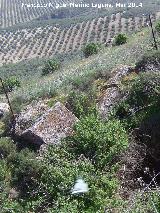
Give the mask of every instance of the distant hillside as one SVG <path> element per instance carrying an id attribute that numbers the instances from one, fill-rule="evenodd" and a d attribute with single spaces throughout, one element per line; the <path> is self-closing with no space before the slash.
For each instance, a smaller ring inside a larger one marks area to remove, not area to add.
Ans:
<path id="1" fill-rule="evenodd" d="M 90 21 L 79 23 L 75 25 L 71 25 L 71 27 L 62 29 L 59 25 L 59 27 L 49 26 L 31 29 L 27 29 L 19 30 L 11 32 L 5 31 L 0 36 L 1 45 L 0 58 L 1 64 L 20 61 L 25 59 L 36 58 L 50 57 L 56 54 L 71 52 L 80 50 L 86 43 L 91 42 L 98 42 L 104 44 L 114 37 L 117 34 L 121 32 L 128 33 L 139 30 L 147 25 L 147 17 L 145 16 L 131 18 L 125 19 L 120 12 L 116 14 L 112 14 L 111 17 L 106 16 L 97 18 Z M 154 22 L 160 15 L 160 13 L 155 14 L 157 15 L 151 16 Z"/>
<path id="2" fill-rule="evenodd" d="M 35 7 L 30 7 L 22 4 L 32 5 L 30 4 L 37 4 L 38 1 L 34 0 L 23 1 L 15 0 L 0 0 L 1 8 L 1 16 L 0 25 L 2 28 L 12 26 L 18 24 L 18 23 L 22 23 L 30 21 L 38 17 L 42 16 L 42 14 L 49 13 L 50 13 L 53 11 L 56 4 L 56 0 L 52 1 L 51 0 L 52 6 L 48 6 L 46 7 L 44 6 L 50 2 L 51 1 L 46 0 L 42 0 L 38 2 L 45 7 L 41 7 L 41 6 L 37 8 Z M 60 0 L 59 3 L 66 3 L 69 1 L 67 0 Z"/>
<path id="3" fill-rule="evenodd" d="M 112 10 L 111 9 L 107 9 L 87 8 L 67 8 L 55 9 L 56 5 L 56 3 L 61 5 L 64 3 L 66 4 L 73 3 L 69 0 L 60 0 L 56 1 L 56 0 L 51 1 L 47 0 L 43 0 L 39 1 L 35 0 L 0 0 L 0 17 L 1 15 L 0 24 L 0 29 L 15 26 L 20 24 L 27 23 L 27 24 L 33 21 L 34 20 L 37 24 L 40 21 L 44 22 L 42 21 L 57 19 L 69 18 L 73 18 L 83 16 L 87 17 L 92 15 L 95 16 L 95 14 L 107 13 Z M 131 8 L 129 4 L 128 6 L 130 7 L 124 8 L 118 8 L 120 7 L 115 8 L 115 3 L 118 1 L 114 0 L 101 0 L 95 1 L 87 0 L 83 1 L 78 0 L 74 1 L 72 1 L 80 4 L 81 3 L 100 3 L 98 4 L 110 3 L 114 5 L 112 12 L 118 12 L 120 9 L 129 11 L 129 14 L 139 14 L 156 11 L 160 10 L 160 0 L 150 0 L 152 1 L 144 0 L 135 0 L 133 3 L 133 8 Z M 138 8 L 134 9 L 134 3 L 138 6 L 141 1 L 143 3 L 143 7 Z M 126 0 L 120 1 L 120 3 L 127 3 L 132 1 Z M 37 9 L 37 7 L 38 3 L 39 5 Z"/>

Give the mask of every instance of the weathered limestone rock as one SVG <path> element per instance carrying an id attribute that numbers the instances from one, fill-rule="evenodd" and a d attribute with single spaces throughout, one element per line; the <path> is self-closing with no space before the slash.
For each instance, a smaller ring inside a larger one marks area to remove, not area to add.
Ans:
<path id="1" fill-rule="evenodd" d="M 112 76 L 107 82 L 105 89 L 102 93 L 97 104 L 97 107 L 99 112 L 101 116 L 102 117 L 106 119 L 108 115 L 116 104 L 123 98 L 123 95 L 122 95 L 118 86 L 120 83 L 123 77 L 124 77 L 130 73 L 132 72 L 133 68 L 132 68 L 128 66 L 123 66 L 113 71 Z"/>
<path id="2" fill-rule="evenodd" d="M 49 109 L 48 104 L 47 106 L 47 101 L 43 101 L 45 100 L 41 101 L 34 101 L 30 104 L 26 106 L 16 118 L 15 132 L 17 135 L 21 135 L 24 131 L 33 125 L 35 121 L 36 120 Z"/>
<path id="3" fill-rule="evenodd" d="M 97 105 L 101 116 L 105 118 L 106 118 L 109 113 L 115 105 L 121 98 L 121 95 L 118 89 L 119 88 L 114 87 L 112 88 L 110 88 L 106 89 L 106 90 L 103 94 L 103 95 L 99 101 Z"/>
<path id="4" fill-rule="evenodd" d="M 115 85 L 113 84 L 119 84 L 121 82 L 122 78 L 131 73 L 132 71 L 133 73 L 134 68 L 126 65 L 127 66 L 123 66 L 123 64 L 121 67 L 114 70 L 113 69 L 112 75 L 114 76 L 110 78 L 108 82 L 108 84 L 113 85 L 111 84 Z"/>
<path id="5" fill-rule="evenodd" d="M 73 134 L 73 126 L 78 120 L 75 115 L 74 115 L 63 105 L 59 102 L 57 102 L 53 107 L 46 111 L 39 119 L 35 121 L 35 124 L 26 130 L 22 133 L 21 137 L 28 141 L 30 143 L 36 144 L 40 146 L 44 143 L 47 144 L 55 144 L 59 143 L 61 139 L 72 134 Z"/>

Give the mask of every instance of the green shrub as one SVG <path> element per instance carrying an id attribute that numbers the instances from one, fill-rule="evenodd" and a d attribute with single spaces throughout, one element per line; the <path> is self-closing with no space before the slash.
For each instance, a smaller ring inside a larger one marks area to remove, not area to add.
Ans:
<path id="1" fill-rule="evenodd" d="M 133 108 L 134 107 L 138 108 L 148 106 L 151 104 L 157 103 L 160 99 L 160 75 L 155 73 L 143 73 L 141 74 L 140 74 L 138 78 L 136 78 L 126 89 L 128 90 L 129 88 L 129 95 L 127 101 L 129 105 Z"/>
<path id="2" fill-rule="evenodd" d="M 47 151 L 43 154 L 43 158 L 37 159 L 35 154 L 26 149 L 19 152 L 13 151 L 14 148 L 7 153 L 5 166 L 0 163 L 0 168 L 3 170 L 0 174 L 0 181 L 3 181 L 8 175 L 10 179 L 10 185 L 18 190 L 20 198 L 14 201 L 9 201 L 4 190 L 3 194 L 0 192 L 2 207 L 9 210 L 11 209 L 15 212 L 61 212 L 61 213 L 70 211 L 71 212 L 103 212 L 106 207 L 115 207 L 121 204 L 121 200 L 117 199 L 116 194 L 118 187 L 118 182 L 115 176 L 115 171 L 116 167 L 109 168 L 109 172 L 101 169 L 103 164 L 108 164 L 109 161 L 127 145 L 127 138 L 122 127 L 118 121 L 114 121 L 105 124 L 95 117 L 90 115 L 82 120 L 76 128 L 75 142 L 79 149 L 70 146 L 68 139 L 64 140 L 62 144 L 53 146 L 53 145 L 48 146 Z M 76 195 L 71 195 L 71 190 L 75 182 L 78 177 L 82 177 L 88 184 L 89 190 L 86 194 Z M 97 164 L 88 157 L 91 150 L 88 150 L 88 148 L 96 152 L 96 158 L 99 162 Z M 79 153 L 80 147 L 83 147 L 83 151 Z M 85 148 L 85 140 L 87 146 Z"/>
<path id="3" fill-rule="evenodd" d="M 10 168 L 8 166 L 6 161 L 1 159 L 0 162 L 0 208 L 2 213 L 11 212 L 15 213 L 19 213 L 24 212 L 20 205 L 19 206 L 18 202 L 14 201 L 13 200 L 9 198 L 8 193 L 9 195 L 9 190 L 11 189 L 10 185 L 11 175 Z"/>
<path id="4" fill-rule="evenodd" d="M 60 68 L 60 63 L 56 60 L 48 60 L 45 65 L 43 69 L 42 70 L 42 75 L 45 75 L 50 74 L 54 72 Z"/>
<path id="5" fill-rule="evenodd" d="M 118 120 L 112 120 L 105 123 L 103 122 L 98 118 L 94 115 L 90 115 L 83 118 L 76 124 L 74 128 L 75 134 L 72 136 L 67 138 L 67 143 L 71 152 L 75 153 L 75 157 L 84 154 L 85 157 L 90 159 L 98 168 L 106 168 L 114 162 L 116 155 L 120 153 L 121 151 L 127 147 L 128 139 L 127 140 L 127 135 L 124 129 L 121 124 Z"/>
<path id="6" fill-rule="evenodd" d="M 8 157 L 12 152 L 12 154 L 15 153 L 16 149 L 16 146 L 11 139 L 6 137 L 2 137 L 1 139 L 0 137 L 0 160 L 1 158 L 5 158 Z"/>
<path id="7" fill-rule="evenodd" d="M 93 94 L 92 97 L 90 94 L 89 96 L 86 94 L 82 92 L 74 91 L 70 93 L 68 97 L 67 104 L 67 108 L 68 108 L 75 114 L 77 118 L 79 118 L 88 114 L 92 112 L 93 112 L 97 113 L 96 112 L 94 100 Z"/>
<path id="8" fill-rule="evenodd" d="M 114 42 L 114 44 L 117 45 L 121 45 L 126 43 L 127 41 L 127 36 L 124 34 L 119 34 L 115 37 Z"/>
<path id="9" fill-rule="evenodd" d="M 103 212 L 104 208 L 109 205 L 114 200 L 113 195 L 117 189 L 118 183 L 116 179 L 112 173 L 108 174 L 102 173 L 95 167 L 90 160 L 82 156 L 77 160 L 72 156 L 72 154 L 67 152 L 64 146 L 50 146 L 43 159 L 44 169 L 41 179 L 40 185 L 41 189 L 38 193 L 40 196 L 41 204 L 38 204 L 42 207 L 41 205 L 46 205 L 41 201 L 48 202 L 48 207 L 50 205 L 49 212 L 61 212 L 61 213 L 70 211 L 73 212 Z M 88 184 L 89 188 L 89 192 L 86 193 L 79 196 L 77 195 L 71 195 L 71 190 L 75 182 L 78 177 L 82 177 Z"/>
<path id="10" fill-rule="evenodd" d="M 37 205 L 35 198 L 36 188 L 39 182 L 42 169 L 42 167 L 38 160 L 35 158 L 35 154 L 31 152 L 27 149 L 19 152 L 17 151 L 15 146 L 12 141 L 8 138 L 0 138 L 0 154 L 3 153 L 3 159 L 0 159 L 0 196 L 0 202 L 1 212 L 11 212 L 15 213 L 28 212 L 34 209 L 34 206 Z M 9 198 L 9 192 L 12 188 L 16 189 L 18 195 L 18 199 L 13 199 Z"/>
<path id="11" fill-rule="evenodd" d="M 0 184 L 2 187 L 2 184 L 5 185 L 5 181 L 7 181 L 7 177 L 9 181 L 9 172 L 10 174 L 9 169 L 5 160 L 4 159 L 0 159 Z"/>
<path id="12" fill-rule="evenodd" d="M 40 177 L 42 169 L 41 165 L 37 159 L 35 153 L 31 152 L 29 149 L 25 149 L 19 152 L 12 153 L 8 156 L 7 160 L 8 166 L 9 164 L 11 168 L 12 178 L 12 184 L 18 188 L 21 192 L 21 195 L 24 196 L 28 196 L 32 194 L 34 189 L 36 188 L 38 179 Z"/>
<path id="13" fill-rule="evenodd" d="M 15 87 L 20 87 L 21 85 L 19 80 L 17 80 L 19 79 L 13 76 L 9 78 L 8 77 L 5 81 L 4 79 L 4 85 L 7 92 L 9 92 L 13 91 L 13 89 L 17 88 Z M 4 93 L 2 85 L 0 87 L 0 93 Z"/>
<path id="14" fill-rule="evenodd" d="M 148 73 L 142 73 L 138 75 L 138 77 L 131 82 L 130 80 L 124 89 L 124 93 L 128 93 L 127 99 L 119 104 L 120 105 L 116 107 L 116 115 L 123 120 L 124 118 L 124 121 L 127 126 L 127 128 L 131 129 L 139 126 L 144 120 L 149 118 L 155 114 L 159 113 L 160 97 L 160 75 L 157 73 L 152 72 L 150 73 L 146 72 Z"/>
<path id="15" fill-rule="evenodd" d="M 84 47 L 83 52 L 85 57 L 88 57 L 94 54 L 97 54 L 99 50 L 99 45 L 94 43 L 90 43 L 88 44 Z"/>
<path id="16" fill-rule="evenodd" d="M 29 212 L 29 209 L 25 209 L 16 201 L 12 201 L 11 199 L 7 198 L 6 199 L 7 195 L 4 195 L 4 197 L 2 197 L 2 201 L 0 205 L 1 209 L 1 212 L 4 213 L 10 212 L 15 213 Z M 24 211 L 25 210 L 27 211 Z"/>
<path id="17" fill-rule="evenodd" d="M 160 51 L 155 50 L 151 50 L 153 51 L 150 51 L 144 54 L 138 62 L 137 60 L 136 66 L 135 68 L 140 71 L 147 71 L 151 70 L 153 71 L 155 70 L 156 72 L 157 68 L 159 72 L 160 64 Z"/>

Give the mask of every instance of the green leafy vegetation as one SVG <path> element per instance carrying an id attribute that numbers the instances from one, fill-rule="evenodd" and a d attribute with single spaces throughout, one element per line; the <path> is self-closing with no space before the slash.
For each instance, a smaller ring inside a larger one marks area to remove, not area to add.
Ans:
<path id="1" fill-rule="evenodd" d="M 44 160 L 45 165 L 44 170 L 45 171 L 42 176 L 42 186 L 45 193 L 47 193 L 52 203 L 53 203 L 51 208 L 53 212 L 63 212 L 67 211 L 76 212 L 80 211 L 81 212 L 102 212 L 106 205 L 110 206 L 109 205 L 112 201 L 112 197 L 117 188 L 118 184 L 116 179 L 112 173 L 108 174 L 100 171 L 94 166 L 90 160 L 81 155 L 78 159 L 75 159 L 71 152 L 67 152 L 65 147 L 53 147 L 53 146 L 49 148 L 48 152 L 45 157 Z M 74 185 L 75 181 L 79 176 L 83 178 L 88 184 L 90 189 L 88 193 L 80 196 L 75 195 L 71 195 L 71 189 Z M 56 205 L 53 204 L 56 203 Z"/>
<path id="2" fill-rule="evenodd" d="M 75 148 L 74 152 L 70 152 L 70 145 L 68 139 L 58 146 L 49 146 L 42 159 L 37 160 L 35 154 L 27 149 L 19 151 L 17 151 L 16 146 L 9 139 L 5 138 L 0 139 L 2 161 L 1 159 L 0 164 L 2 168 L 0 173 L 1 180 L 4 184 L 7 184 L 9 188 L 13 187 L 18 193 L 18 198 L 14 199 L 12 202 L 8 199 L 9 193 L 5 187 L 1 192 L 1 199 L 4 198 L 2 204 L 2 210 L 5 210 L 7 204 L 8 206 L 8 210 L 13 210 L 14 213 L 18 207 L 18 211 L 25 210 L 36 212 L 42 211 L 53 212 L 64 212 L 68 211 L 75 212 L 79 211 L 84 212 L 102 212 L 106 206 L 114 205 L 115 206 L 119 205 L 122 201 L 121 199 L 117 200 L 115 194 L 118 188 L 118 181 L 115 175 L 116 167 L 116 160 L 115 163 L 115 168 L 112 164 L 112 170 L 110 167 L 110 172 L 102 170 L 100 164 L 102 160 L 104 164 L 110 165 L 106 162 L 114 156 L 122 143 L 124 147 L 121 147 L 121 149 L 125 148 L 127 141 L 127 136 L 122 128 L 122 135 L 123 139 L 120 143 L 118 134 L 115 129 L 115 141 L 110 150 L 106 142 L 106 150 L 103 149 L 105 145 L 105 138 L 102 137 L 107 134 L 105 126 L 102 129 L 103 123 L 94 117 L 89 116 L 82 120 L 76 128 L 74 137 L 83 142 L 77 145 L 79 148 L 84 145 L 84 140 L 88 140 L 88 150 L 84 148 L 79 155 Z M 89 192 L 81 196 L 71 195 L 71 189 L 79 176 L 83 178 L 88 184 L 90 188 Z M 96 145 L 88 138 L 87 133 L 91 128 L 92 123 L 97 124 L 96 131 L 92 140 L 94 141 L 94 137 Z M 97 150 L 96 165 L 89 153 L 91 148 L 96 147 L 96 152 Z M 108 124 L 108 127 L 113 125 L 113 130 L 117 125 L 121 125 L 115 122 Z M 80 128 L 84 128 L 84 136 L 79 134 Z M 108 136 L 108 140 L 112 141 L 111 128 Z M 99 158 L 103 153 L 103 159 Z M 5 178 L 9 178 L 6 183 L 5 182 Z M 105 156 L 106 152 L 109 155 Z M 88 158 L 89 155 L 92 159 Z M 75 153 L 77 156 L 75 159 Z"/>
<path id="3" fill-rule="evenodd" d="M 84 48 L 83 52 L 85 57 L 88 57 L 94 54 L 97 54 L 99 50 L 99 45 L 94 43 L 90 43 L 88 44 L 84 47 Z"/>
<path id="4" fill-rule="evenodd" d="M 80 118 L 87 115 L 91 113 L 93 113 L 97 114 L 96 110 L 95 101 L 95 96 L 93 92 L 94 91 L 90 91 L 90 93 L 86 94 L 87 93 L 76 91 L 74 91 L 70 93 L 67 99 L 67 108 L 71 110 L 76 116 L 78 118 Z"/>
<path id="5" fill-rule="evenodd" d="M 10 154 L 15 152 L 16 150 L 16 146 L 10 138 L 8 138 L 2 137 L 0 140 L 0 158 L 2 159 L 7 158 Z"/>
<path id="6" fill-rule="evenodd" d="M 127 121 L 126 125 L 129 125 L 131 129 L 132 129 L 139 126 L 144 120 L 152 116 L 157 113 L 159 113 L 160 95 L 160 86 L 159 88 L 160 82 L 160 77 L 159 73 L 153 73 L 142 73 L 138 75 L 135 79 L 131 81 L 129 80 L 127 84 L 126 84 L 124 88 L 124 92 L 129 91 L 128 98 L 124 101 L 120 103 L 116 111 L 117 116 L 121 119 L 123 120 L 123 119 Z"/>
<path id="7" fill-rule="evenodd" d="M 5 81 L 4 79 L 4 86 L 6 91 L 9 92 L 13 91 L 14 89 L 21 86 L 21 84 L 18 78 L 17 78 L 13 76 L 9 78 L 8 77 Z M 0 93 L 4 93 L 4 91 L 2 85 L 0 87 Z"/>
<path id="8" fill-rule="evenodd" d="M 127 41 L 127 36 L 126 35 L 121 33 L 122 34 L 119 34 L 115 37 L 114 42 L 115 45 L 121 45 L 126 43 Z"/>
<path id="9" fill-rule="evenodd" d="M 50 74 L 54 72 L 60 68 L 60 63 L 56 60 L 48 60 L 45 65 L 43 69 L 42 70 L 42 75 L 45 75 Z"/>
<path id="10" fill-rule="evenodd" d="M 125 132 L 119 121 L 115 120 L 112 120 L 106 123 L 103 123 L 98 117 L 93 114 L 90 115 L 81 119 L 80 123 L 77 124 L 74 129 L 76 133 L 73 137 L 70 137 L 68 142 L 67 143 L 70 148 L 70 152 L 71 151 L 76 154 L 74 155 L 79 157 L 82 153 L 86 158 L 88 158 L 97 166 L 95 167 L 103 169 L 106 167 L 111 166 L 111 162 L 113 163 L 115 156 L 127 147 L 128 142 L 126 133 Z"/>

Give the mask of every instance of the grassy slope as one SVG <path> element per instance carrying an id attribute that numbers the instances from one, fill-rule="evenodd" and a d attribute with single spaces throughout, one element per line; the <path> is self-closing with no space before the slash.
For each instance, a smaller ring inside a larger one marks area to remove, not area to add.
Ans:
<path id="1" fill-rule="evenodd" d="M 18 76 L 21 78 L 22 86 L 11 94 L 10 96 L 12 100 L 18 97 L 25 101 L 30 101 L 37 98 L 51 96 L 58 92 L 62 93 L 66 93 L 71 90 L 73 83 L 80 84 L 86 84 L 91 81 L 92 78 L 99 73 L 106 75 L 114 68 L 119 66 L 120 64 L 125 65 L 134 65 L 135 63 L 142 54 L 151 48 L 151 36 L 150 29 L 144 29 L 144 35 L 141 33 L 136 33 L 130 37 L 128 43 L 122 46 L 116 47 L 105 48 L 98 54 L 91 57 L 87 59 L 74 59 L 64 62 L 62 68 L 58 71 L 51 75 L 44 77 L 40 75 L 43 62 L 38 63 L 38 61 L 27 62 L 24 67 L 22 62 L 16 65 L 12 65 L 10 69 L 8 65 L 7 71 L 2 67 L 0 70 L 1 76 L 9 77 L 12 74 L 13 66 L 15 71 L 13 74 Z M 21 71 L 20 72 L 19 67 L 21 67 Z"/>

